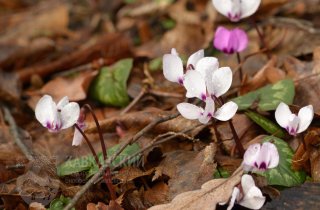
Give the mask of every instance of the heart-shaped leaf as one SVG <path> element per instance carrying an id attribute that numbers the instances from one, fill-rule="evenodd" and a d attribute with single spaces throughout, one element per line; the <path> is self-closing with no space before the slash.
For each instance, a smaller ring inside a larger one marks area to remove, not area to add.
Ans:
<path id="1" fill-rule="evenodd" d="M 249 108 L 255 103 L 257 103 L 258 109 L 262 111 L 266 111 L 275 110 L 281 101 L 287 104 L 292 104 L 294 97 L 295 93 L 294 84 L 292 80 L 290 79 L 285 79 L 287 80 L 282 80 L 272 85 L 268 85 L 257 90 L 231 100 L 238 104 L 238 110 L 244 110 Z"/>
<path id="2" fill-rule="evenodd" d="M 90 96 L 94 99 L 106 105 L 119 106 L 126 106 L 129 102 L 129 97 L 127 93 L 127 81 L 130 74 L 132 68 L 133 60 L 131 59 L 124 59 L 119 61 L 113 65 L 109 67 L 104 67 L 101 69 L 99 74 L 92 83 L 90 89 Z"/>

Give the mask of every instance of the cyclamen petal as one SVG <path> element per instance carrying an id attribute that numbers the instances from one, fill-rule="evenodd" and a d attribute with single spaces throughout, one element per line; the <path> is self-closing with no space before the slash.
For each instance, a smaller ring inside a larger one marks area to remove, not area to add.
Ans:
<path id="1" fill-rule="evenodd" d="M 163 57 L 163 71 L 164 77 L 168 80 L 172 82 L 176 82 L 180 84 L 184 83 L 183 82 L 183 73 L 184 75 L 183 69 L 183 65 L 182 61 L 177 55 L 173 54 L 165 54 Z"/>
<path id="2" fill-rule="evenodd" d="M 299 110 L 298 116 L 300 120 L 300 124 L 299 124 L 297 133 L 300 133 L 304 131 L 308 128 L 311 123 L 314 116 L 314 112 L 312 104 L 304 107 Z"/>
<path id="3" fill-rule="evenodd" d="M 219 27 L 218 27 L 215 33 L 215 36 L 213 41 L 214 47 L 227 54 L 232 54 L 237 52 L 241 52 L 247 48 L 248 42 L 248 37 L 246 33 L 246 32 L 241 29 L 237 28 L 232 30 L 229 30 L 221 26 Z"/>
<path id="4" fill-rule="evenodd" d="M 209 90 L 209 93 L 217 98 L 219 97 L 228 91 L 231 86 L 233 77 L 231 69 L 228 67 L 224 67 L 220 68 L 214 72 L 213 71 L 212 78 L 212 87 L 210 92 Z"/>
<path id="5" fill-rule="evenodd" d="M 230 101 L 221 106 L 215 113 L 213 117 L 221 121 L 227 121 L 231 119 L 235 114 L 237 112 L 238 106 L 237 104 L 231 101 Z"/>
<path id="6" fill-rule="evenodd" d="M 187 65 L 187 70 L 193 69 L 194 70 L 198 61 L 204 57 L 204 50 L 202 49 L 194 53 L 188 58 Z"/>
<path id="7" fill-rule="evenodd" d="M 205 81 L 203 77 L 199 72 L 192 70 L 188 70 L 185 75 L 184 82 L 184 87 L 185 87 L 187 91 L 186 96 L 187 98 L 191 98 L 196 97 L 204 101 L 206 100 L 206 86 Z"/>
<path id="8" fill-rule="evenodd" d="M 61 118 L 62 125 L 61 129 L 65 129 L 70 127 L 74 125 L 78 120 L 80 113 L 80 108 L 78 104 L 74 102 L 70 102 L 72 103 L 69 103 L 62 108 L 60 116 Z"/>
<path id="9" fill-rule="evenodd" d="M 72 146 L 78 146 L 82 143 L 83 139 L 83 137 L 79 130 L 75 128 L 75 129 L 72 142 Z M 83 122 L 77 122 L 77 124 L 82 131 L 86 128 L 86 124 Z"/>
<path id="10" fill-rule="evenodd" d="M 261 2 L 261 0 L 212 0 L 213 4 L 215 8 L 216 8 L 218 12 L 227 17 L 232 21 L 236 22 L 243 18 L 250 16 L 257 11 L 258 8 Z"/>
<path id="11" fill-rule="evenodd" d="M 200 117 L 203 111 L 203 109 L 195 105 L 188 103 L 181 103 L 177 105 L 177 108 L 180 113 L 184 118 L 192 120 L 197 119 Z"/>
<path id="12" fill-rule="evenodd" d="M 299 110 L 298 116 L 290 111 L 289 106 L 282 102 L 278 105 L 278 106 L 275 112 L 275 116 L 276 120 L 279 125 L 287 130 L 289 134 L 294 136 L 304 131 L 308 128 L 312 121 L 314 114 L 313 106 L 311 105 L 304 107 Z"/>
<path id="13" fill-rule="evenodd" d="M 205 110 L 203 112 L 199 118 L 199 121 L 204 124 L 207 124 L 211 118 L 212 118 L 214 114 L 215 108 L 214 100 L 210 97 L 209 96 L 206 100 Z"/>

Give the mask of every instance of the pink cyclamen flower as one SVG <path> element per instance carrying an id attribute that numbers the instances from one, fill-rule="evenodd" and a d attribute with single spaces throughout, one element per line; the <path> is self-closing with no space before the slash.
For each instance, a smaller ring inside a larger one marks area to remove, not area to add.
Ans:
<path id="1" fill-rule="evenodd" d="M 250 145 L 246 151 L 244 155 L 243 162 L 244 170 L 249 171 L 265 171 L 265 170 L 277 167 L 279 163 L 279 155 L 278 151 L 276 147 L 273 143 L 268 142 L 264 142 L 262 145 L 258 143 Z"/>
<path id="2" fill-rule="evenodd" d="M 178 53 L 175 48 L 172 48 L 171 53 L 169 54 L 165 54 L 163 57 L 163 71 L 164 77 L 168 80 L 172 82 L 175 82 L 180 84 L 183 85 L 184 81 L 184 74 L 183 63 Z M 188 59 L 187 64 L 187 69 L 193 69 L 198 60 L 204 57 L 204 50 L 199 50 L 191 55 Z"/>
<path id="3" fill-rule="evenodd" d="M 85 122 L 86 115 L 85 110 L 86 109 L 82 108 L 80 110 L 80 114 L 78 119 L 76 123 L 81 130 L 84 131 L 87 126 Z M 73 137 L 72 146 L 78 146 L 82 143 L 83 139 L 83 136 L 77 128 L 76 127 L 74 133 Z"/>
<path id="4" fill-rule="evenodd" d="M 215 33 L 215 36 L 213 41 L 214 47 L 227 54 L 232 54 L 237 52 L 241 52 L 247 48 L 248 42 L 248 38 L 246 32 L 241 29 L 237 28 L 232 30 L 229 30 L 221 26 L 219 27 L 218 27 Z"/>
<path id="5" fill-rule="evenodd" d="M 247 17 L 250 16 L 256 12 L 261 2 L 261 0 L 212 0 L 214 6 L 218 12 L 227 17 L 232 21 L 235 22 L 239 21 L 239 20 Z"/>
<path id="6" fill-rule="evenodd" d="M 204 124 L 208 123 L 211 118 L 213 118 L 217 119 L 221 121 L 227 121 L 232 118 L 235 114 L 238 108 L 237 104 L 231 101 L 226 103 L 220 107 L 220 108 L 215 111 L 215 106 L 214 101 L 211 97 L 207 97 L 206 102 L 205 109 L 189 103 L 181 103 L 177 105 L 177 108 L 180 113 L 184 118 L 192 120 L 198 119 L 200 122 Z"/>
<path id="7" fill-rule="evenodd" d="M 261 190 L 257 187 L 256 186 L 252 176 L 245 174 L 244 174 L 241 179 L 241 187 L 234 187 L 230 201 L 227 210 L 231 210 L 233 207 L 235 203 L 250 209 L 260 209 L 263 205 L 265 203 L 266 197 L 262 194 Z"/>
<path id="8" fill-rule="evenodd" d="M 44 95 L 38 102 L 35 109 L 35 115 L 37 120 L 45 127 L 51 132 L 57 132 L 63 129 L 69 128 L 75 124 L 79 118 L 80 108 L 78 104 L 74 102 L 69 102 L 69 101 L 67 96 L 61 99 L 57 104 L 53 101 L 52 97 L 48 95 Z"/>
<path id="9" fill-rule="evenodd" d="M 308 128 L 312 121 L 314 114 L 313 106 L 309 105 L 304 107 L 299 110 L 298 115 L 293 114 L 290 110 L 288 105 L 282 102 L 281 102 L 278 106 L 275 112 L 275 116 L 276 120 L 279 125 L 287 130 L 289 134 L 295 136 L 299 133 L 303 132 L 304 131 Z"/>

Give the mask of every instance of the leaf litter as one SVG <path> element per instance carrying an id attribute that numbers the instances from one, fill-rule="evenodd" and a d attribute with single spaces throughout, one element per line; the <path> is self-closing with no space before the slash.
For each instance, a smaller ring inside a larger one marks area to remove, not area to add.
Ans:
<path id="1" fill-rule="evenodd" d="M 175 106 L 184 101 L 185 92 L 184 87 L 170 83 L 164 79 L 162 69 L 162 56 L 175 48 L 184 61 L 194 51 L 205 49 L 205 55 L 218 57 L 220 66 L 230 66 L 234 74 L 234 83 L 224 98 L 236 102 L 239 108 L 233 120 L 235 129 L 245 149 L 253 144 L 268 141 L 276 145 L 280 158 L 279 166 L 264 172 L 253 172 L 256 184 L 268 198 L 262 209 L 273 208 L 283 202 L 289 203 L 291 209 L 306 208 L 313 209 L 317 200 L 316 182 L 320 181 L 319 126 L 319 41 L 319 5 L 314 1 L 282 1 L 264 0 L 250 21 L 244 19 L 235 24 L 229 21 L 214 8 L 210 0 L 153 1 L 141 0 L 126 1 L 114 0 L 107 3 L 100 1 L 41 1 L 29 2 L 18 0 L 11 3 L 0 3 L 3 12 L 0 33 L 0 151 L 1 208 L 14 209 L 81 209 L 217 209 L 219 204 L 231 202 L 233 188 L 239 186 L 243 172 L 241 168 L 242 159 L 228 122 L 215 122 L 204 124 L 179 116 Z M 116 195 L 114 200 L 107 181 L 101 175 L 100 169 L 84 142 L 80 147 L 71 147 L 73 130 L 69 129 L 59 133 L 49 133 L 35 120 L 34 110 L 39 99 L 47 93 L 57 101 L 65 96 L 81 105 L 90 104 L 97 116 L 101 129 L 97 128 L 93 117 L 87 114 L 85 131 L 103 166 L 103 156 L 100 139 L 100 130 L 108 149 L 108 158 L 114 158 L 110 167 L 111 179 Z M 277 124 L 274 113 L 280 102 L 285 102 L 295 114 L 307 104 L 313 105 L 315 116 L 309 128 L 301 135 L 291 136 Z M 248 33 L 249 47 L 241 53 L 239 65 L 235 55 L 226 56 L 212 46 L 216 28 L 223 25 L 228 28 L 240 27 Z M 198 99 L 189 99 L 185 102 L 201 105 L 205 104 Z M 295 197 L 300 202 L 294 203 L 292 195 L 301 193 L 307 196 Z M 130 145 L 118 156 L 113 156 L 126 144 Z M 16 126 L 8 118 L 6 108 L 12 115 Z M 255 29 L 255 23 L 260 28 L 263 41 Z M 33 155 L 34 160 L 25 155 L 24 148 Z M 237 79 L 240 71 L 245 75 L 243 80 Z M 61 173 L 62 165 L 65 173 Z"/>

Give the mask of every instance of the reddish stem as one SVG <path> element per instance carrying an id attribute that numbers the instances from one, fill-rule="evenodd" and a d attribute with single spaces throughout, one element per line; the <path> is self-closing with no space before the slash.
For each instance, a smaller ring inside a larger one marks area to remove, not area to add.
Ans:
<path id="1" fill-rule="evenodd" d="M 75 123 L 75 128 L 79 131 L 84 138 L 91 151 L 96 162 L 100 169 L 101 165 L 99 161 L 98 157 L 93 147 L 85 133 L 84 133 L 80 127 L 76 124 Z"/>
<path id="2" fill-rule="evenodd" d="M 99 134 L 100 142 L 101 143 L 102 151 L 104 159 L 105 161 L 107 158 L 107 152 L 102 132 L 100 125 L 96 116 L 94 112 L 89 104 L 85 104 L 83 107 L 87 108 L 90 112 L 93 117 L 94 120 Z"/>
<path id="3" fill-rule="evenodd" d="M 232 122 L 232 119 L 228 120 L 229 126 L 232 132 L 236 145 L 237 149 L 239 152 L 241 157 L 243 157 L 245 151 L 236 131 Z M 221 96 L 220 98 L 219 96 L 218 101 L 219 103 L 220 101 L 220 105 L 224 104 L 224 101 Z"/>
<path id="4" fill-rule="evenodd" d="M 238 52 L 236 53 L 237 57 L 237 59 L 239 66 L 240 64 L 239 70 L 239 74 L 240 84 L 242 84 L 243 78 L 243 73 L 241 64 L 241 60 L 240 53 Z"/>
<path id="5" fill-rule="evenodd" d="M 107 159 L 107 151 L 103 136 L 103 134 L 100 125 L 96 116 L 94 112 L 89 104 L 85 104 L 84 107 L 88 109 L 93 117 L 94 120 L 98 131 L 101 145 L 103 154 L 104 161 L 105 160 Z M 112 184 L 112 177 L 110 167 L 107 167 L 104 175 L 103 176 L 104 179 L 110 193 L 111 199 L 112 200 L 116 200 L 116 194 L 114 188 Z M 100 169 L 100 166 L 99 167 Z"/>

